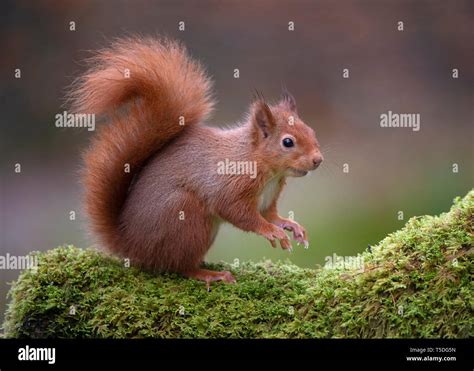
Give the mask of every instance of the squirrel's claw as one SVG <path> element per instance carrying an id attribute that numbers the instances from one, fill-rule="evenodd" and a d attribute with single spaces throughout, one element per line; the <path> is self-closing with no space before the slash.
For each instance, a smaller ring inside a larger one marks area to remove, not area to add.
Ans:
<path id="1" fill-rule="evenodd" d="M 289 239 L 288 238 L 286 239 L 282 239 L 280 240 L 280 244 L 282 248 L 282 249 L 292 251 L 292 247 Z"/>

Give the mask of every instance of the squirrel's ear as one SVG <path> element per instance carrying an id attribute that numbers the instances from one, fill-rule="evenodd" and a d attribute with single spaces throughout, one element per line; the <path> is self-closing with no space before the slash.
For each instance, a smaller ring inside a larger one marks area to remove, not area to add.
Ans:
<path id="1" fill-rule="evenodd" d="M 261 99 L 257 99 L 253 104 L 253 118 L 254 124 L 258 130 L 264 138 L 268 137 L 272 132 L 275 126 L 275 120 L 271 111 L 269 107 L 265 101 Z"/>
<path id="2" fill-rule="evenodd" d="M 286 88 L 283 88 L 281 96 L 281 102 L 292 111 L 296 113 L 297 113 L 297 111 L 296 100 Z"/>

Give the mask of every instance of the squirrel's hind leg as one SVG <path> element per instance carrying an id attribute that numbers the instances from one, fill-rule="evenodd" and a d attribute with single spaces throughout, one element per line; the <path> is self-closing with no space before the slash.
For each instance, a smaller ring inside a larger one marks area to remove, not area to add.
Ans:
<path id="1" fill-rule="evenodd" d="M 211 282 L 216 281 L 222 281 L 226 283 L 235 283 L 236 281 L 235 279 L 229 271 L 213 271 L 200 268 L 183 274 L 186 277 L 195 279 L 203 281 L 206 283 L 207 290 L 210 291 Z"/>

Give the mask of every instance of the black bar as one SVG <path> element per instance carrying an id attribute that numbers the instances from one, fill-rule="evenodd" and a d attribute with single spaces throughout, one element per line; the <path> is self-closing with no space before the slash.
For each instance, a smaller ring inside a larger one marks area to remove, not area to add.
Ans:
<path id="1" fill-rule="evenodd" d="M 424 340 L 418 339 L 404 339 L 358 340 L 354 339 L 288 340 L 158 340 L 148 339 L 126 340 L 36 340 L 0 339 L 0 371 L 28 368 L 62 369 L 71 366 L 91 366 L 100 364 L 115 365 L 140 365 L 163 361 L 179 363 L 184 361 L 215 360 L 231 359 L 236 360 L 254 360 L 277 361 L 283 360 L 302 361 L 313 361 L 315 365 L 322 363 L 363 362 L 367 365 L 390 366 L 398 365 L 407 368 L 422 368 L 435 369 L 442 368 L 454 370 L 465 364 L 472 370 L 474 363 L 472 339 L 445 340 L 441 339 Z M 46 361 L 19 360 L 19 348 L 55 348 L 55 364 L 50 364 Z M 407 357 L 456 357 L 456 360 L 428 360 L 407 361 Z"/>

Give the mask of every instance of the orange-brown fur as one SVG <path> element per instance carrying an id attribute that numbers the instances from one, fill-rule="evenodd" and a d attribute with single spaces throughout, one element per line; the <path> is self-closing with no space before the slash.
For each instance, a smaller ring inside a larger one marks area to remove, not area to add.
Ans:
<path id="1" fill-rule="evenodd" d="M 214 273 L 198 268 L 214 239 L 221 222 L 226 220 L 241 229 L 262 235 L 274 245 L 277 239 L 285 250 L 292 247 L 283 228 L 293 231 L 296 241 L 307 242 L 306 232 L 297 223 L 277 216 L 276 202 L 288 176 L 301 176 L 307 171 L 315 169 L 322 159 L 313 130 L 298 118 L 294 98 L 286 92 L 278 104 L 270 106 L 261 98 L 255 99 L 243 123 L 231 129 L 219 129 L 202 125 L 214 106 L 210 93 L 211 83 L 200 65 L 189 57 L 184 47 L 171 40 L 135 37 L 117 41 L 109 48 L 101 51 L 93 58 L 90 70 L 74 84 L 70 96 L 75 111 L 100 114 L 108 118 L 109 124 L 99 130 L 85 156 L 84 180 L 86 209 L 94 232 L 108 249 L 131 260 L 132 264 L 160 272 L 177 272 L 207 281 L 222 279 L 229 282 L 234 279 L 227 273 Z M 225 175 L 217 173 L 217 163 L 226 159 L 233 161 L 257 161 L 257 171 L 255 180 L 246 175 Z M 282 138 L 289 136 L 297 143 L 293 148 L 284 148 Z M 179 124 L 180 116 L 185 118 L 185 126 Z M 294 116 L 294 125 L 289 125 L 289 117 Z M 130 70 L 130 78 L 125 77 L 125 69 Z M 126 163 L 130 165 L 130 173 L 125 172 Z M 269 198 L 262 202 L 263 192 Z"/>

